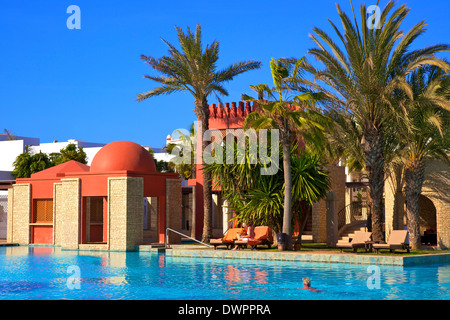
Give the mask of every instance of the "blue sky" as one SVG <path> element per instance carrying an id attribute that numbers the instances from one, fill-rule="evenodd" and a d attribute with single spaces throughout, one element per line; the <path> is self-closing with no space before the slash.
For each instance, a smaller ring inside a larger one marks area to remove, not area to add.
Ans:
<path id="1" fill-rule="evenodd" d="M 225 86 L 231 95 L 220 98 L 224 102 L 238 101 L 243 92 L 250 93 L 249 84 L 270 83 L 268 63 L 272 57 L 302 57 L 314 45 L 308 36 L 314 26 L 331 32 L 327 18 L 337 23 L 338 19 L 335 3 L 339 3 L 345 12 L 351 14 L 349 0 L 279 1 L 232 0 L 222 1 L 207 0 L 173 1 L 98 1 L 78 0 L 28 1 L 3 1 L 0 5 L 0 132 L 7 128 L 16 135 L 41 138 L 41 142 L 65 141 L 71 138 L 91 142 L 107 143 L 118 140 L 128 140 L 154 147 L 162 147 L 168 134 L 179 128 L 187 128 L 195 120 L 192 97 L 186 93 L 157 97 L 138 103 L 135 99 L 137 94 L 151 89 L 156 85 L 151 80 L 143 79 L 142 74 L 155 74 L 140 58 L 141 54 L 159 57 L 168 53 L 161 37 L 176 45 L 175 26 L 195 28 L 198 23 L 202 25 L 204 44 L 216 40 L 220 42 L 219 68 L 241 60 L 259 60 L 264 64 L 261 69 L 241 75 Z M 398 0 L 397 6 L 406 3 L 412 10 L 402 26 L 406 31 L 424 18 L 428 23 L 427 32 L 416 41 L 415 48 L 438 43 L 450 43 L 450 3 L 446 0 Z M 67 29 L 66 22 L 70 15 L 66 11 L 69 5 L 77 5 L 81 10 L 81 29 Z M 365 0 L 367 6 L 375 4 L 377 0 Z M 359 8 L 361 1 L 353 0 L 355 7 Z M 217 103 L 216 98 L 211 96 L 209 103 Z M 383 7 L 388 1 L 381 1 L 379 6 Z M 450 58 L 448 53 L 439 56 Z"/>

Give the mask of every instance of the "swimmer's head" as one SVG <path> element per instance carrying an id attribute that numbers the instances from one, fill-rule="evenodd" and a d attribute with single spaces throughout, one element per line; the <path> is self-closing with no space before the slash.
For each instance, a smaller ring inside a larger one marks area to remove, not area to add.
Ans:
<path id="1" fill-rule="evenodd" d="M 305 277 L 301 280 L 303 280 L 303 285 L 309 287 L 311 283 L 311 280 L 307 277 Z"/>

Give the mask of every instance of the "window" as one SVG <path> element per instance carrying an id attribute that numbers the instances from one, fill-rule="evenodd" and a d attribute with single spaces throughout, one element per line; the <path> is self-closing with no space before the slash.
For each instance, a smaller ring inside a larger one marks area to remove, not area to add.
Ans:
<path id="1" fill-rule="evenodd" d="M 53 199 L 40 199 L 38 200 L 34 200 L 34 210 L 33 223 L 52 223 L 53 221 Z"/>
<path id="2" fill-rule="evenodd" d="M 90 223 L 103 223 L 103 197 L 91 197 L 90 200 Z"/>

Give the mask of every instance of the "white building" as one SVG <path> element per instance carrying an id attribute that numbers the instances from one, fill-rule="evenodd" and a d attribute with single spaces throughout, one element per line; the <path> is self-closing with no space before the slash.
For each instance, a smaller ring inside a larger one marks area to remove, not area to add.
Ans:
<path id="1" fill-rule="evenodd" d="M 92 143 L 73 139 L 70 139 L 66 142 L 61 142 L 55 141 L 51 143 L 41 143 L 38 145 L 30 146 L 30 150 L 33 154 L 41 152 L 47 154 L 60 152 L 61 149 L 66 148 L 70 144 L 74 144 L 79 147 L 82 147 L 87 156 L 87 165 L 90 165 L 95 155 L 105 144 L 103 143 Z"/>
<path id="2" fill-rule="evenodd" d="M 0 180 L 13 180 L 11 173 L 13 170 L 13 164 L 17 156 L 24 152 L 26 145 L 40 145 L 40 138 L 20 137 L 16 137 L 15 136 L 16 140 L 8 140 L 11 138 L 6 134 L 0 134 Z"/>
<path id="3" fill-rule="evenodd" d="M 74 144 L 79 147 L 82 147 L 87 156 L 87 165 L 91 165 L 92 160 L 96 154 L 105 144 L 103 143 L 94 143 L 72 139 L 64 142 L 60 142 L 56 141 L 48 143 L 41 143 L 39 138 L 21 137 L 22 136 L 12 137 L 16 140 L 9 140 L 11 137 L 6 134 L 0 134 L 0 181 L 8 181 L 15 180 L 11 174 L 14 168 L 13 164 L 17 157 L 25 151 L 27 145 L 32 154 L 41 152 L 47 154 L 60 152 L 61 149 L 65 148 L 70 144 Z M 167 162 L 174 157 L 168 153 L 162 148 L 152 148 L 154 151 L 154 156 L 155 160 L 160 161 L 162 160 Z M 168 138 L 166 143 L 175 143 L 179 140 L 173 140 Z M 147 151 L 150 147 L 143 146 Z"/>

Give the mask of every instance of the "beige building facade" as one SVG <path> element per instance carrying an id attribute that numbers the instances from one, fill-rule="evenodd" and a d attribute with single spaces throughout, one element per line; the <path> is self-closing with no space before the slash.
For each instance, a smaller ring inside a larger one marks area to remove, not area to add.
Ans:
<path id="1" fill-rule="evenodd" d="M 437 248 L 446 249 L 450 249 L 450 167 L 441 161 L 437 160 L 430 160 L 426 162 L 425 171 L 425 178 L 421 195 L 419 200 L 420 214 L 421 235 L 424 235 L 426 231 L 435 232 Z M 386 238 L 388 238 L 391 231 L 397 229 L 403 229 L 407 223 L 405 212 L 405 197 L 402 191 L 404 185 L 401 179 L 401 174 L 393 174 L 386 180 L 385 187 L 385 224 Z"/>

